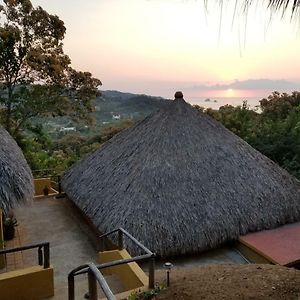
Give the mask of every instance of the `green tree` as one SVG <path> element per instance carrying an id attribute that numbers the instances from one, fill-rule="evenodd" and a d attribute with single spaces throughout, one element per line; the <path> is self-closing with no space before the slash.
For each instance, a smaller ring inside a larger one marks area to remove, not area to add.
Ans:
<path id="1" fill-rule="evenodd" d="M 205 110 L 205 113 L 209 115 L 215 119 L 220 122 L 227 128 L 248 142 L 252 138 L 255 133 L 256 124 L 259 118 L 259 114 L 251 109 L 245 100 L 242 105 L 234 107 L 234 106 L 228 104 L 220 107 L 219 110 L 216 110 L 209 108 Z"/>
<path id="2" fill-rule="evenodd" d="M 0 5 L 0 120 L 11 134 L 15 136 L 30 123 L 33 117 L 45 115 L 57 116 L 66 115 L 77 121 L 84 119 L 88 119 L 93 108 L 92 99 L 99 94 L 98 88 L 101 84 L 100 80 L 93 78 L 90 72 L 78 72 L 72 68 L 70 58 L 63 51 L 63 40 L 66 29 L 62 20 L 57 16 L 49 14 L 40 7 L 34 8 L 29 0 L 4 0 L 4 5 Z"/>
<path id="3" fill-rule="evenodd" d="M 286 118 L 290 112 L 293 108 L 300 105 L 300 92 L 294 92 L 290 95 L 286 93 L 280 93 L 276 91 L 270 95 L 266 98 L 260 100 L 260 107 L 263 115 L 273 120 Z"/>
<path id="4" fill-rule="evenodd" d="M 235 107 L 228 105 L 222 106 L 217 110 L 207 109 L 205 112 L 220 122 L 230 130 L 241 137 L 253 147 L 268 157 L 295 176 L 300 178 L 300 92 L 294 92 L 290 94 L 274 92 L 269 96 L 261 100 L 260 103 L 261 114 L 250 109 L 245 101 L 242 106 Z"/>
<path id="5" fill-rule="evenodd" d="M 256 131 L 256 135 L 249 143 L 258 150 L 294 175 L 300 178 L 300 157 L 299 153 L 300 147 L 300 92 L 294 92 L 290 94 L 274 92 L 267 98 L 260 100 L 261 110 L 260 119 L 255 129 Z"/>

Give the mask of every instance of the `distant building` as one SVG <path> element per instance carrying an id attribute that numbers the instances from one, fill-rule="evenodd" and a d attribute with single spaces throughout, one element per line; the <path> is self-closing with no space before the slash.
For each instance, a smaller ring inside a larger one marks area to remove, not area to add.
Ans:
<path id="1" fill-rule="evenodd" d="M 121 119 L 121 115 L 119 114 L 115 114 L 117 115 L 113 114 L 112 118 L 115 120 L 120 120 Z"/>
<path id="2" fill-rule="evenodd" d="M 76 131 L 76 127 L 62 127 L 62 129 L 61 127 L 59 131 L 62 132 L 71 132 Z"/>

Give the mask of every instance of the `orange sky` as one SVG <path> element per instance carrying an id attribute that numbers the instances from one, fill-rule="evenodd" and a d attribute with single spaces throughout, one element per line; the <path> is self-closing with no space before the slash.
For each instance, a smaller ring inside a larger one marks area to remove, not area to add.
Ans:
<path id="1" fill-rule="evenodd" d="M 114 89 L 125 91 L 172 97 L 175 90 L 181 89 L 188 95 L 231 97 L 267 96 L 261 94 L 273 89 L 273 85 L 260 87 L 252 86 L 248 89 L 232 89 L 225 87 L 236 80 L 243 81 L 250 79 L 265 79 L 278 80 L 277 90 L 289 92 L 297 87 L 300 81 L 300 60 L 298 59 L 300 51 L 299 22 L 290 23 L 289 17 L 283 20 L 274 16 L 270 25 L 269 13 L 261 6 L 253 6 L 247 16 L 238 12 L 233 19 L 233 6 L 235 1 L 229 2 L 222 9 L 217 5 L 211 4 L 206 10 L 203 5 L 204 1 L 154 0 L 111 0 L 107 1 L 91 0 L 86 1 L 82 0 L 32 0 L 34 5 L 40 5 L 49 12 L 57 14 L 65 23 L 68 31 L 65 40 L 65 50 L 71 57 L 73 66 L 82 70 L 88 70 L 103 81 L 103 89 Z M 280 79 L 294 83 L 291 85 L 281 85 Z M 218 84 L 225 86 L 223 90 L 212 88 Z M 201 86 L 198 91 L 194 86 Z"/>

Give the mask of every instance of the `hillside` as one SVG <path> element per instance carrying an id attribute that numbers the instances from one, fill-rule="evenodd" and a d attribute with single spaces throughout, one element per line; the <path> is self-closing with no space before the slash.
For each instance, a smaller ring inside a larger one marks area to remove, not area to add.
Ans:
<path id="1" fill-rule="evenodd" d="M 96 121 L 94 126 L 90 128 L 81 124 L 80 126 L 74 123 L 66 117 L 46 118 L 38 118 L 35 120 L 39 123 L 43 123 L 46 131 L 55 137 L 63 135 L 68 132 L 76 131 L 80 131 L 81 134 L 91 136 L 99 132 L 104 127 L 110 125 L 119 123 L 125 120 L 131 120 L 136 121 L 144 118 L 153 112 L 158 110 L 164 106 L 168 105 L 169 101 L 160 97 L 156 97 L 145 95 L 141 95 L 116 91 L 101 91 L 102 95 L 96 98 L 95 103 L 95 110 L 92 114 Z"/>
<path id="2" fill-rule="evenodd" d="M 141 119 L 145 117 L 151 113 L 163 107 L 168 104 L 168 101 L 160 97 L 156 97 L 145 95 L 140 95 L 115 91 L 103 91 L 101 96 L 96 99 L 95 107 L 96 111 L 94 114 L 98 122 L 112 122 L 117 119 L 132 119 L 136 120 Z"/>

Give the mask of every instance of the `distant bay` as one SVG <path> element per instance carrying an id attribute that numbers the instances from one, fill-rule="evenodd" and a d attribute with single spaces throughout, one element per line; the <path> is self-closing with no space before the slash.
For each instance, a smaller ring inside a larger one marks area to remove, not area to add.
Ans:
<path id="1" fill-rule="evenodd" d="M 189 97 L 186 101 L 193 105 L 198 105 L 207 108 L 219 109 L 219 107 L 226 105 L 226 104 L 234 106 L 242 105 L 244 101 L 248 101 L 247 102 L 251 109 L 255 109 L 259 104 L 259 101 L 264 97 L 213 97 L 209 98 L 203 97 Z"/>

